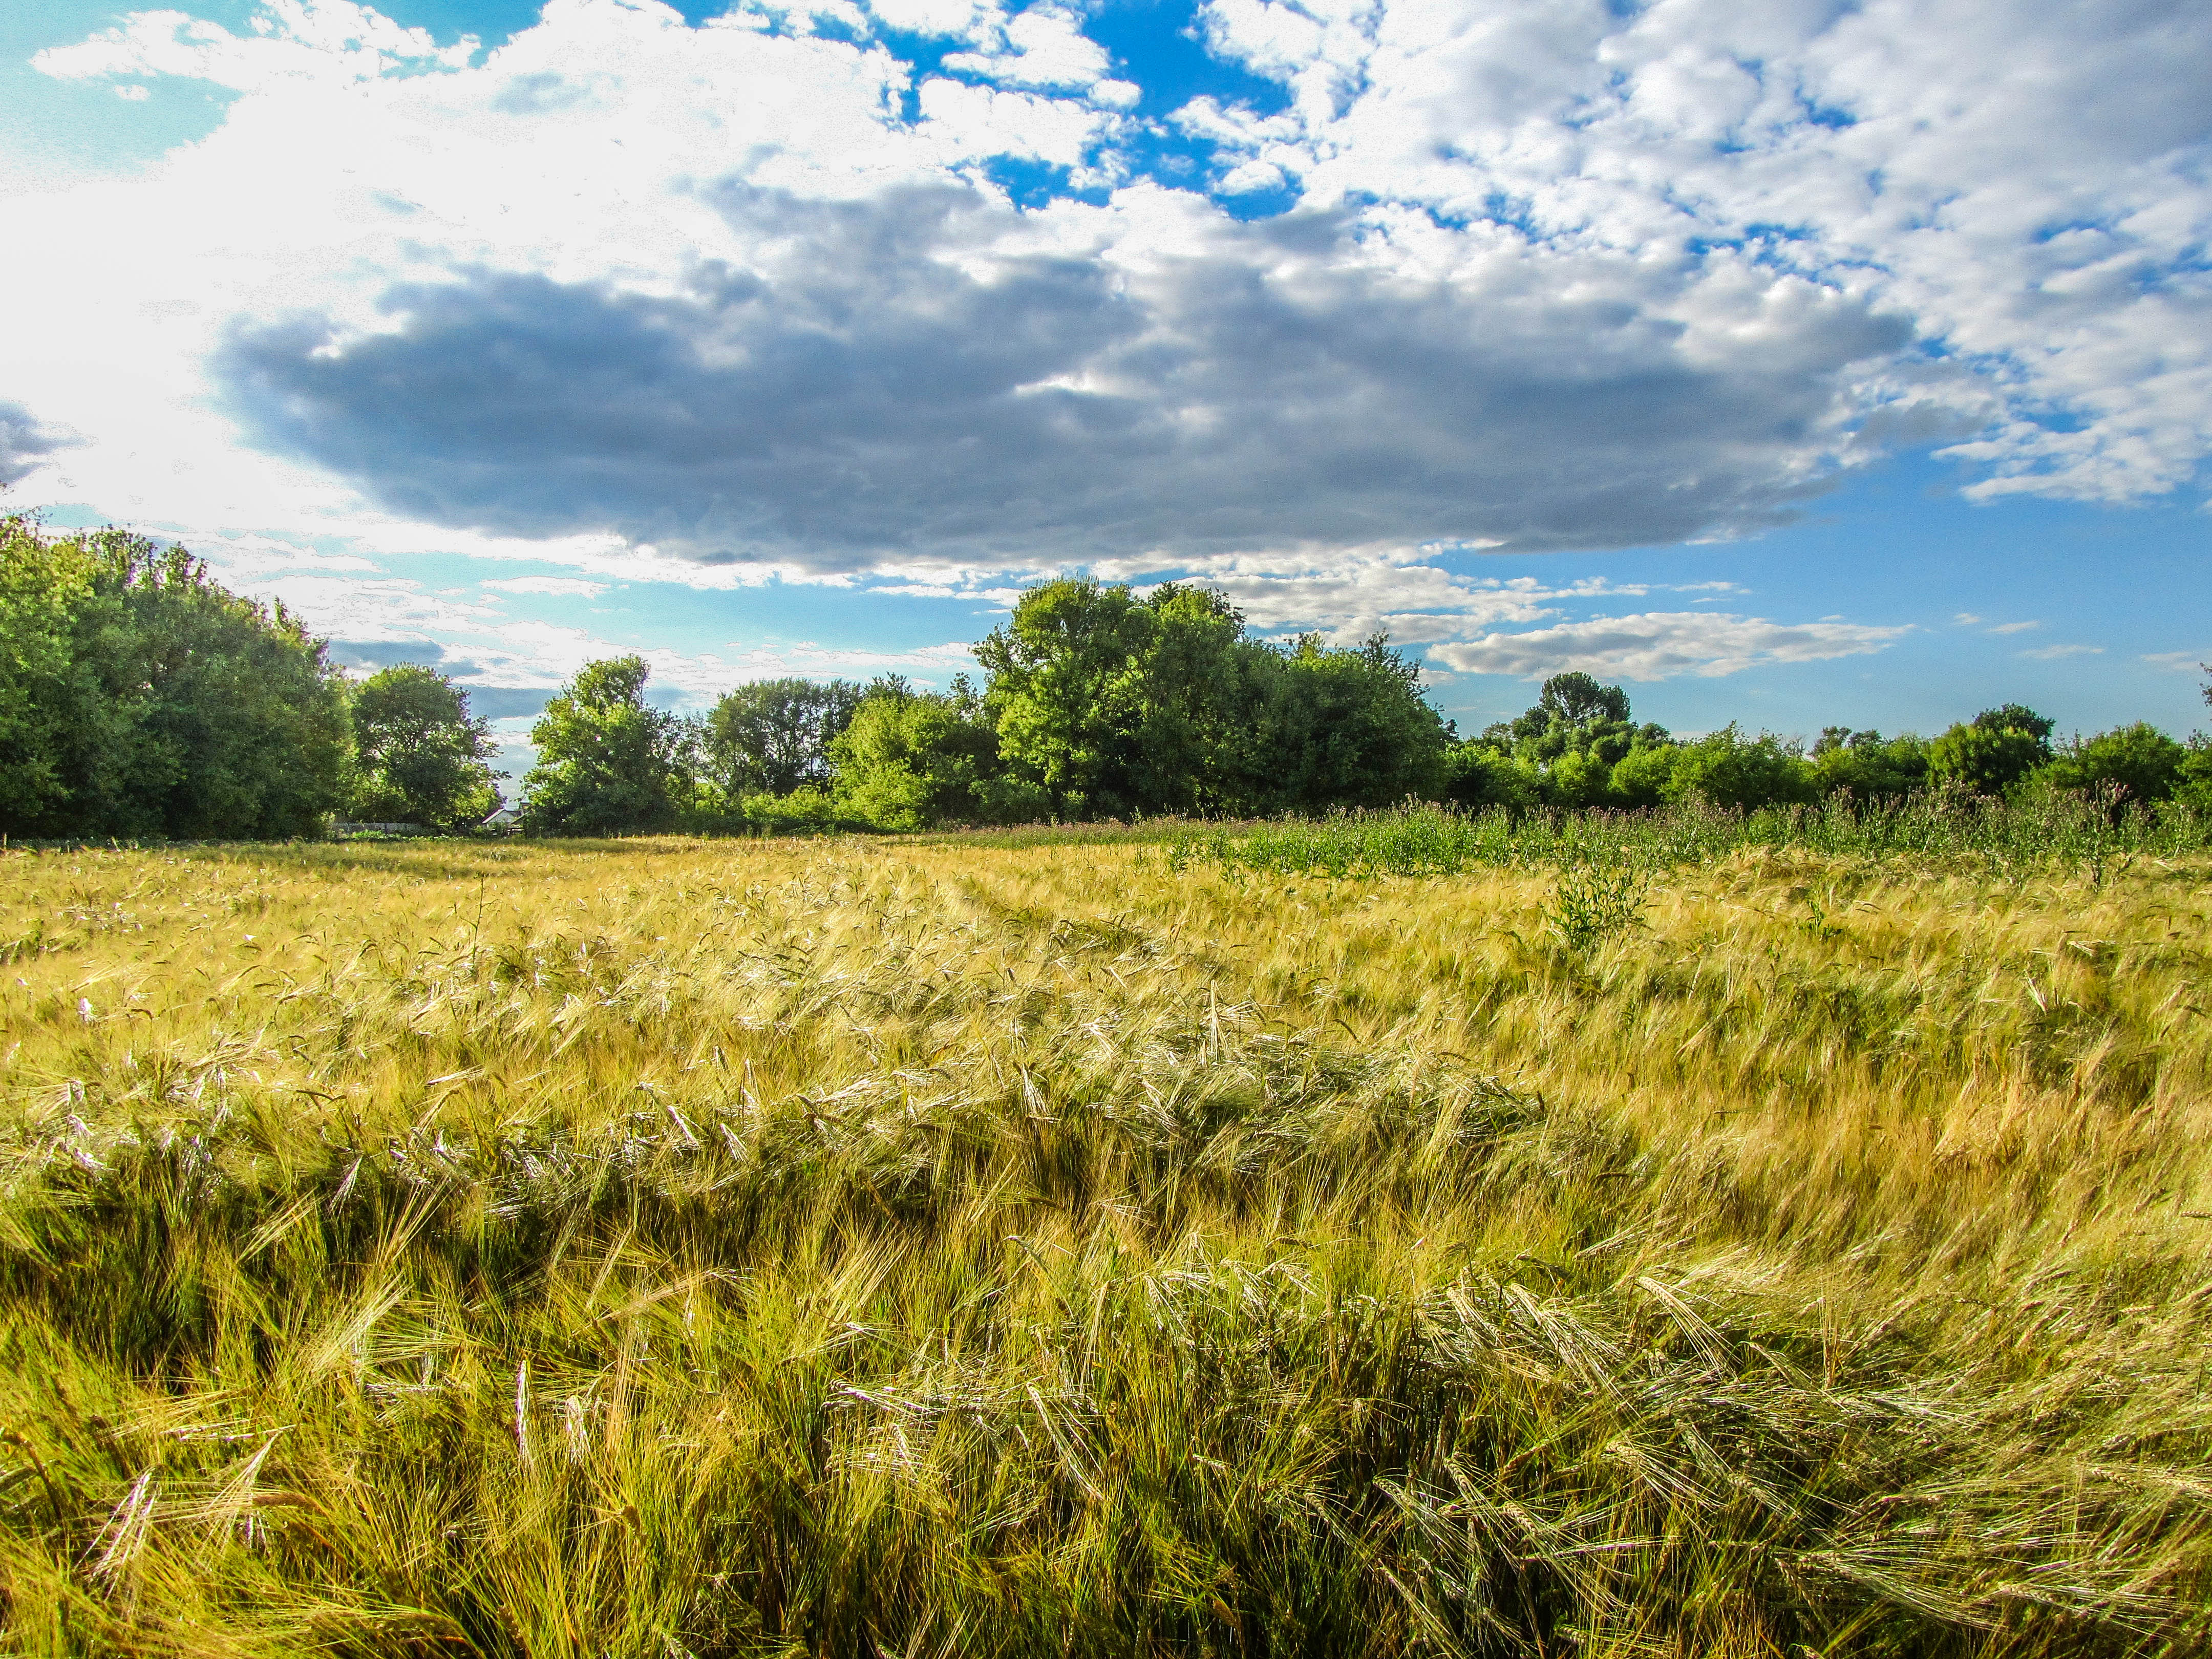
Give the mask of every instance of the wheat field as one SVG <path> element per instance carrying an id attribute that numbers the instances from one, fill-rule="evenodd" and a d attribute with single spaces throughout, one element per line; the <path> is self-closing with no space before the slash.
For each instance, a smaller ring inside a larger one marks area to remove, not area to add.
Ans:
<path id="1" fill-rule="evenodd" d="M 2205 1012 L 2212 860 L 2143 860 L 2099 877 L 1753 849 L 1659 874 L 1635 926 L 1571 949 L 1544 869 L 1339 881 L 1177 867 L 1140 842 L 990 843 L 938 842 L 473 843 L 8 854 L 0 867 L 0 1652 L 30 1655 L 1034 1656 L 1990 1656 L 2212 1652 L 2212 1029 Z"/>

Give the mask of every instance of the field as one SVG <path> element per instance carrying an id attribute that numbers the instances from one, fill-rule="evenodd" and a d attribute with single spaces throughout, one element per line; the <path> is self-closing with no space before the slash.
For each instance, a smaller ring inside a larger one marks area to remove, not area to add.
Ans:
<path id="1" fill-rule="evenodd" d="M 2045 862 L 1752 845 L 1645 867 L 1609 899 L 1588 871 L 1535 860 L 1433 876 L 1297 873 L 1183 842 L 434 843 L 9 855 L 0 860 L 0 1653 L 1039 1656 L 2043 1656 L 2212 1652 L 2212 860 L 2196 854 Z"/>

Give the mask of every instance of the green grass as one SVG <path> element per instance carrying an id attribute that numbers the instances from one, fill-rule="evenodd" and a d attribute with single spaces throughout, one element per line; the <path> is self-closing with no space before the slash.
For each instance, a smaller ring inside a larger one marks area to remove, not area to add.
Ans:
<path id="1" fill-rule="evenodd" d="M 1623 865 L 1652 867 L 1703 863 L 1753 849 L 1796 849 L 1836 858 L 1946 862 L 1999 875 L 2063 869 L 2085 871 L 2096 878 L 2135 860 L 2212 853 L 2212 818 L 2179 805 L 2118 812 L 2107 805 L 2061 795 L 2013 805 L 1937 791 L 1862 806 L 1838 796 L 1822 805 L 1763 809 L 1747 813 L 1693 804 L 1638 812 L 1467 813 L 1434 805 L 1346 812 L 1319 818 L 1218 826 L 1180 822 L 1166 827 L 1167 858 L 1173 871 L 1207 863 L 1230 872 L 1358 877 L 1456 874 L 1486 866 Z"/>
<path id="2" fill-rule="evenodd" d="M 2183 1655 L 2212 1648 L 2212 1027 L 2204 1015 L 2212 861 L 2138 846 L 2099 866 L 1753 844 L 1642 863 L 1630 921 L 1563 939 L 1561 876 L 1628 866 L 1559 854 L 1577 830 L 1540 823 L 1523 848 L 1444 875 L 1342 880 L 1100 842 L 437 843 L 13 857 L 1 864 L 0 1651 L 24 1654 L 1036 1655 Z"/>

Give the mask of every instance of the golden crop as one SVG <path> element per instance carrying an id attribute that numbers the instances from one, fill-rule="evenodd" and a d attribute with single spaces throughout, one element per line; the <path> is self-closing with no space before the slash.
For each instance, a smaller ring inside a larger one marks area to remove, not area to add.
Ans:
<path id="1" fill-rule="evenodd" d="M 1098 842 L 993 846 L 933 842 L 405 845 L 12 855 L 0 864 L 0 1651 L 25 1654 L 1036 1655 L 1914 1655 L 2204 1651 L 2212 1643 L 2212 1029 L 2205 1012 L 2212 863 L 1999 880 L 1942 865 L 1750 852 L 1663 876 L 1638 927 L 1585 951 L 1557 938 L 1543 872 L 1338 882 L 1169 870 L 1157 848 Z"/>

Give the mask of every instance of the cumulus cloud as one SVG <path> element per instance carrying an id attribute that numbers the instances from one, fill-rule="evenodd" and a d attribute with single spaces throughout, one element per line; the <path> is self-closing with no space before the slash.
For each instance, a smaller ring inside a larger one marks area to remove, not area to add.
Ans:
<path id="1" fill-rule="evenodd" d="M 1840 441 L 1841 384 L 1851 366 L 1895 347 L 1903 325 L 1812 284 L 1717 295 L 1710 274 L 1679 273 L 1670 285 L 1697 325 L 1660 315 L 1652 276 L 1623 261 L 1581 261 L 1573 297 L 1517 255 L 1437 283 L 1360 258 L 1358 224 L 1341 213 L 1185 226 L 1183 252 L 1111 244 L 1086 258 L 1017 246 L 1024 216 L 969 186 L 902 186 L 838 203 L 732 184 L 709 192 L 747 252 L 660 295 L 516 273 L 475 272 L 393 291 L 380 326 L 352 332 L 313 319 L 241 328 L 217 359 L 237 411 L 265 441 L 346 474 L 387 509 L 439 523 L 519 536 L 603 529 L 717 562 L 770 557 L 851 569 L 914 550 L 993 566 L 1042 545 L 1063 561 L 1399 537 L 1542 549 L 1663 540 L 1771 521 L 1810 488 L 1822 448 Z M 1737 349 L 1707 333 L 1717 318 L 1771 321 Z"/>
<path id="2" fill-rule="evenodd" d="M 1517 633 L 1492 633 L 1468 642 L 1437 646 L 1428 653 L 1434 661 L 1462 672 L 1539 678 L 1577 669 L 1606 678 L 1654 681 L 1686 674 L 1714 677 L 1758 666 L 1815 661 L 1880 651 L 1909 629 L 1828 622 L 1787 624 L 1717 613 L 1656 611 L 1594 619 Z"/>
<path id="3" fill-rule="evenodd" d="M 2113 500 L 2172 488 L 2197 476 L 2212 433 L 2212 295 L 2201 258 L 2212 208 L 2212 33 L 2190 0 L 2089 8 L 2063 0 L 1886 0 L 1810 7 L 1789 0 L 1662 0 L 1626 9 L 1554 0 L 1373 5 L 1370 0 L 1204 0 L 1202 23 L 1215 46 L 1291 91 L 1291 108 L 1261 123 L 1225 112 L 1212 129 L 1224 144 L 1301 178 L 1309 204 L 1356 200 L 1410 204 L 1469 228 L 1555 247 L 1636 249 L 1652 259 L 1723 247 L 1753 252 L 1768 273 L 1800 272 L 1912 317 L 1917 347 L 1863 386 L 1872 429 L 1960 440 L 1952 455 L 1987 470 L 1979 495 L 2029 491 Z"/>
<path id="4" fill-rule="evenodd" d="M 1888 445 L 1945 443 L 1977 490 L 2126 499 L 2197 480 L 2212 434 L 2212 36 L 2188 3 L 1664 0 L 1628 9 L 1572 0 L 1200 0 L 1199 31 L 1215 52 L 1283 87 L 1279 109 L 1204 97 L 1153 123 L 1071 5 L 935 0 L 740 5 L 696 28 L 655 0 L 548 0 L 541 21 L 495 52 L 437 43 L 352 0 L 274 0 L 249 30 L 152 10 L 37 60 L 58 76 L 201 79 L 238 94 L 221 128 L 137 179 L 19 205 L 79 256 L 0 274 L 12 308 L 107 355 L 94 374 L 0 340 L 9 388 L 89 436 L 71 470 L 108 510 L 191 528 L 292 524 L 371 550 L 415 542 L 716 587 L 777 578 L 1000 596 L 1014 572 L 1213 573 L 1270 626 L 1388 627 L 1462 665 L 1612 652 L 1622 673 L 1710 672 L 1878 648 L 1893 630 L 1659 611 L 1607 621 L 1578 616 L 1567 584 L 1490 588 L 1382 548 L 1594 549 L 1756 532 Z M 899 55 L 918 35 L 957 47 L 933 70 Z M 26 457 L 0 407 L 0 477 Z M 1189 146 L 1181 175 L 1146 161 L 1167 143 Z"/>

